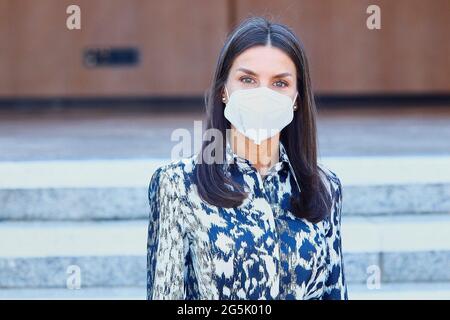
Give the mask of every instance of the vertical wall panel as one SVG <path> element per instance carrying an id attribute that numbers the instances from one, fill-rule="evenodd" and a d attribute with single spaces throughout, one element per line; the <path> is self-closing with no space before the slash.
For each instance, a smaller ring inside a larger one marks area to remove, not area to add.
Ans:
<path id="1" fill-rule="evenodd" d="M 374 93 L 417 93 L 450 92 L 450 43 L 448 34 L 450 29 L 450 0 L 423 1 L 419 0 L 280 0 L 276 1 L 262 0 L 190 0 L 151 1 L 133 0 L 0 0 L 0 97 L 55 96 L 95 96 L 136 95 L 140 96 L 165 95 L 202 95 L 211 79 L 217 57 L 229 28 L 230 20 L 236 23 L 250 14 L 268 15 L 291 26 L 304 42 L 311 64 L 313 82 L 317 93 L 355 94 Z M 89 69 L 83 66 L 82 53 L 88 47 L 129 46 L 139 48 L 141 55 L 141 65 L 134 67 Z M 82 31 L 70 31 L 65 28 L 66 8 L 71 3 L 80 4 L 82 11 Z M 366 9 L 369 4 L 377 4 L 382 8 L 382 30 L 374 31 L 366 29 Z"/>
<path id="2" fill-rule="evenodd" d="M 371 93 L 450 92 L 450 40 L 449 36 L 450 26 L 450 1 L 444 0 L 423 1 L 419 0 L 374 1 L 360 0 L 300 0 L 296 1 L 242 0 L 237 2 L 237 18 L 241 19 L 251 14 L 264 14 L 289 24 L 304 42 L 313 69 L 313 81 L 317 92 L 326 93 Z M 369 30 L 366 26 L 366 8 L 371 4 L 380 5 L 382 26 L 381 30 Z"/>
<path id="3" fill-rule="evenodd" d="M 215 61 L 227 31 L 227 9 L 225 0 L 219 1 L 196 0 L 192 1 L 177 0 L 167 1 L 117 0 L 80 0 L 76 1 L 56 0 L 41 0 L 37 2 L 33 0 L 1 0 L 2 6 L 7 6 L 7 15 L 13 25 L 10 33 L 2 31 L 3 45 L 6 37 L 7 46 L 1 57 L 0 70 L 8 69 L 13 70 L 5 81 L 6 74 L 0 75 L 1 81 L 10 83 L 0 88 L 0 96 L 79 96 L 150 95 L 184 95 L 201 94 L 209 84 Z M 85 48 L 128 46 L 137 47 L 141 54 L 141 64 L 137 67 L 105 68 L 88 69 L 83 66 L 82 53 Z M 66 25 L 66 7 L 73 3 L 80 5 L 82 12 L 82 30 L 67 30 Z"/>

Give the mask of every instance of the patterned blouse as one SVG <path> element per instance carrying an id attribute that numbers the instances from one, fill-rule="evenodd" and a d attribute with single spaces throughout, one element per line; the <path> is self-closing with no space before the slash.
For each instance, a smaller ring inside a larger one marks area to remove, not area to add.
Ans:
<path id="1" fill-rule="evenodd" d="M 201 200 L 196 190 L 196 185 L 191 183 L 196 157 L 192 156 L 158 167 L 154 173 L 149 184 L 148 194 L 150 206 L 147 251 L 147 299 L 250 299 L 348 299 L 341 246 L 341 232 L 342 189 L 339 177 L 320 163 L 322 174 L 333 200 L 332 211 L 329 217 L 316 224 L 295 216 L 290 211 L 290 194 L 301 192 L 283 145 L 280 141 L 278 161 L 263 178 L 246 158 L 242 158 L 233 152 L 228 143 L 226 148 L 227 170 L 235 179 L 243 184 L 250 195 L 240 206 L 233 208 L 223 208 L 211 205 Z"/>

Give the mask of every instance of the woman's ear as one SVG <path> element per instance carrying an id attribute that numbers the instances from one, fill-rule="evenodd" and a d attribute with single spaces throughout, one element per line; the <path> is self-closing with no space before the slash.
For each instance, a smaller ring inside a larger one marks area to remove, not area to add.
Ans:
<path id="1" fill-rule="evenodd" d="M 226 104 L 227 102 L 227 97 L 229 97 L 229 95 L 226 85 L 224 85 L 224 87 L 222 91 L 222 102 Z"/>

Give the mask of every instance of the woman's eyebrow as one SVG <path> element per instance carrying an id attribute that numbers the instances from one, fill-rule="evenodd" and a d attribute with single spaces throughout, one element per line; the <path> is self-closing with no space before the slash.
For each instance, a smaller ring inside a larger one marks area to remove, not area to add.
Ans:
<path id="1" fill-rule="evenodd" d="M 238 71 L 243 71 L 243 72 L 254 76 L 258 76 L 257 75 L 254 71 L 241 67 L 236 70 Z"/>
<path id="2" fill-rule="evenodd" d="M 287 72 L 285 72 L 280 74 L 279 74 L 273 77 L 277 78 L 288 77 L 290 77 L 288 76 L 293 77 L 291 73 Z"/>
<path id="3" fill-rule="evenodd" d="M 255 76 L 259 76 L 255 72 L 251 70 L 246 68 L 241 67 L 236 70 L 237 71 L 242 71 L 246 73 Z M 278 78 L 287 77 L 289 76 L 292 77 L 292 74 L 288 72 L 284 72 L 274 76 L 274 78 Z"/>

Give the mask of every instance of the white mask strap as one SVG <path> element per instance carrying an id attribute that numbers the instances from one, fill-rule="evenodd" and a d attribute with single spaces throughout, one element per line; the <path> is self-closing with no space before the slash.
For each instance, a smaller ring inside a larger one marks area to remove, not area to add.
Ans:
<path id="1" fill-rule="evenodd" d="M 291 106 L 291 107 L 295 104 L 297 96 L 298 96 L 298 91 L 297 91 L 293 100 L 293 102 Z"/>

